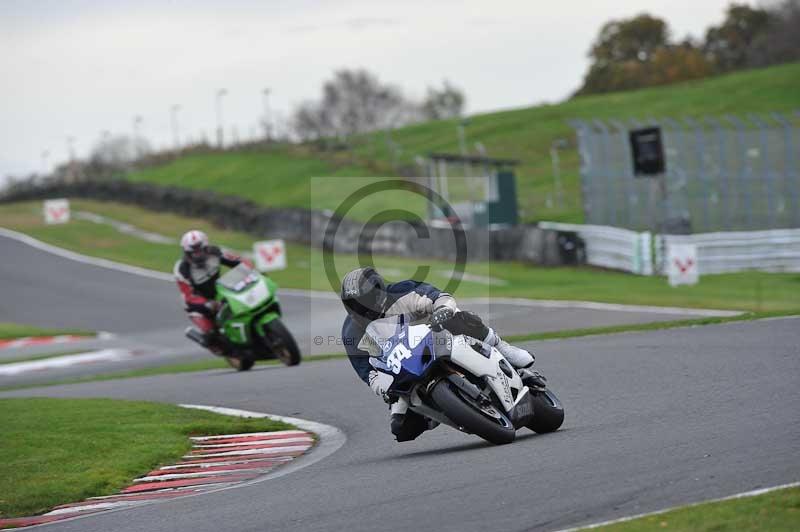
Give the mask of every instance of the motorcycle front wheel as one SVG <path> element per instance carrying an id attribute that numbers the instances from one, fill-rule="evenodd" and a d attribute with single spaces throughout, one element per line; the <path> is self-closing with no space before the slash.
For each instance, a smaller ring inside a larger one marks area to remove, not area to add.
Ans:
<path id="1" fill-rule="evenodd" d="M 294 366 L 300 364 L 301 358 L 299 349 L 293 336 L 280 319 L 275 319 L 264 325 L 264 331 L 267 343 L 277 358 L 284 364 L 288 366 Z"/>
<path id="2" fill-rule="evenodd" d="M 546 390 L 541 392 L 534 392 L 532 398 L 534 414 L 533 418 L 527 427 L 537 433 L 547 433 L 556 431 L 562 424 L 564 420 L 564 411 L 563 406 L 560 401 L 551 390 Z"/>
<path id="3" fill-rule="evenodd" d="M 513 442 L 515 438 L 515 429 L 508 419 L 502 420 L 493 419 L 486 414 L 481 412 L 479 405 L 474 404 L 461 396 L 453 389 L 453 385 L 448 380 L 442 380 L 434 388 L 431 393 L 431 397 L 446 416 L 466 431 L 474 434 L 496 445 L 507 444 Z"/>

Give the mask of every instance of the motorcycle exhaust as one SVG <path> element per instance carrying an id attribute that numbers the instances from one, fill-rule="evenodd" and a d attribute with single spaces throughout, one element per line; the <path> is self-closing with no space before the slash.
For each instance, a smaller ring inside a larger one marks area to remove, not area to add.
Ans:
<path id="1" fill-rule="evenodd" d="M 203 347 L 207 349 L 208 345 L 206 336 L 204 335 L 198 330 L 193 327 L 188 327 L 185 331 L 185 336 L 189 339 L 197 343 Z"/>

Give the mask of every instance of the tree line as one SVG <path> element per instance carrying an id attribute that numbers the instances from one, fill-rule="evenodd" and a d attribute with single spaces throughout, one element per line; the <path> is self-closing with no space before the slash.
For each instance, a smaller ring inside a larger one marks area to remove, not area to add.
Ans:
<path id="1" fill-rule="evenodd" d="M 608 21 L 601 29 L 589 52 L 591 63 L 582 85 L 574 96 L 628 90 L 672 83 L 745 69 L 762 67 L 800 60 L 800 0 L 784 0 L 762 7 L 753 7 L 742 4 L 731 4 L 726 11 L 724 20 L 718 25 L 708 28 L 702 40 L 695 40 L 690 37 L 674 42 L 668 24 L 662 19 L 646 14 L 627 19 Z"/>

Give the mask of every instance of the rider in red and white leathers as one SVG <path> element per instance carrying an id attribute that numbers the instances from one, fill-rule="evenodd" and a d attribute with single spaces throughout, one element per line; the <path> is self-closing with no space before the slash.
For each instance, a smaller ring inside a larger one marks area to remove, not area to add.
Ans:
<path id="1" fill-rule="evenodd" d="M 198 230 L 193 230 L 184 234 L 181 240 L 181 246 L 184 252 L 183 257 L 175 263 L 174 275 L 184 303 L 185 309 L 194 325 L 205 335 L 209 349 L 218 354 L 222 351 L 216 341 L 214 317 L 219 305 L 215 299 L 216 291 L 215 284 L 220 275 L 220 266 L 235 267 L 243 262 L 249 265 L 249 261 L 229 252 L 223 252 L 219 247 L 210 245 L 206 234 Z"/>

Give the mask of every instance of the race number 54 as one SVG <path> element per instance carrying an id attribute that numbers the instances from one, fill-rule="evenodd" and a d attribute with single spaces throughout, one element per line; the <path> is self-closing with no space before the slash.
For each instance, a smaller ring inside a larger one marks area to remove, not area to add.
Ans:
<path id="1" fill-rule="evenodd" d="M 392 351 L 387 358 L 387 365 L 394 374 L 399 374 L 402 367 L 402 361 L 412 357 L 412 352 L 404 344 L 398 344 Z"/>

